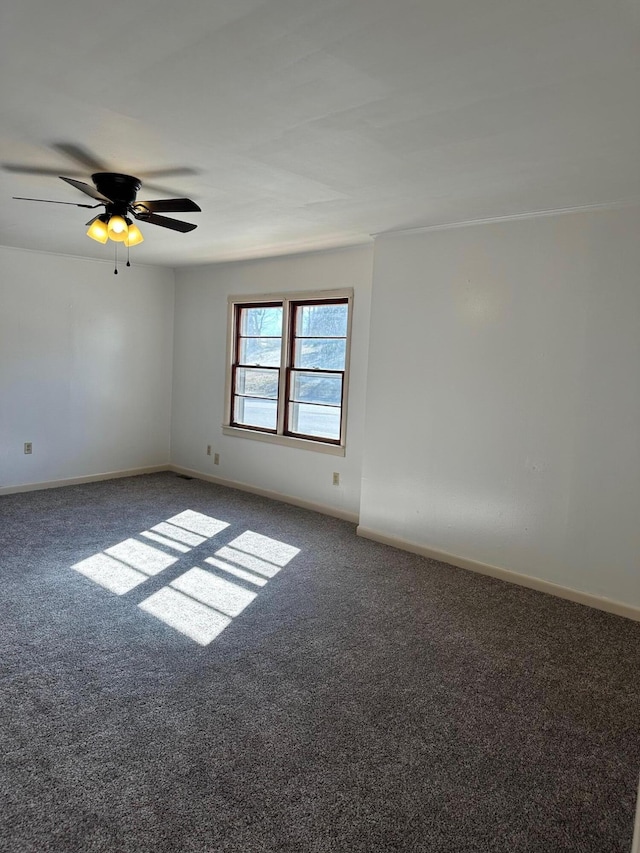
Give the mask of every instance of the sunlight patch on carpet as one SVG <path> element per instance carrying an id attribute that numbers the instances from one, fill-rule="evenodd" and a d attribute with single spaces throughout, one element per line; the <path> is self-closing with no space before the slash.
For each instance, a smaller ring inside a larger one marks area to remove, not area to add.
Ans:
<path id="1" fill-rule="evenodd" d="M 231 563 L 237 564 L 268 580 L 273 577 L 280 571 L 280 567 L 259 558 L 246 553 L 230 546 L 224 546 L 214 553 L 216 557 L 220 557 Z"/>
<path id="2" fill-rule="evenodd" d="M 200 568 L 194 567 L 171 583 L 170 586 L 213 608 L 230 617 L 235 617 L 249 604 L 254 600 L 257 594 Z"/>
<path id="3" fill-rule="evenodd" d="M 202 645 L 207 645 L 220 634 L 231 621 L 231 618 L 186 595 L 175 589 L 166 586 L 138 605 L 140 608 Z"/>
<path id="4" fill-rule="evenodd" d="M 169 555 L 154 547 L 130 538 L 112 547 L 105 549 L 104 553 L 150 576 L 155 575 L 177 562 L 178 558 Z"/>
<path id="5" fill-rule="evenodd" d="M 229 523 L 203 514 L 192 510 L 186 510 L 166 520 L 167 522 L 184 529 L 208 538 L 215 536 L 216 534 L 229 527 Z"/>
<path id="6" fill-rule="evenodd" d="M 299 553 L 300 549 L 282 542 L 252 531 L 246 531 L 228 544 L 236 549 L 257 557 L 281 568 L 286 565 Z"/>
<path id="7" fill-rule="evenodd" d="M 142 531 L 140 535 L 181 553 L 188 553 L 192 548 L 179 542 L 167 538 L 152 531 Z"/>
<path id="8" fill-rule="evenodd" d="M 246 581 L 256 586 L 263 587 L 268 581 L 268 579 L 236 566 L 213 557 L 207 557 L 204 562 L 212 566 L 238 578 Z M 226 549 L 230 551 L 233 549 Z"/>
<path id="9" fill-rule="evenodd" d="M 204 537 L 167 522 L 161 522 L 150 529 L 155 532 L 171 538 L 175 541 L 192 547 L 196 547 L 206 541 L 206 537 Z"/>
<path id="10" fill-rule="evenodd" d="M 73 565 L 73 569 L 101 586 L 118 595 L 126 593 L 148 579 L 148 575 L 133 568 L 106 554 L 98 553 Z"/>
<path id="11" fill-rule="evenodd" d="M 209 556 L 203 558 L 206 568 L 193 566 L 142 601 L 137 607 L 202 645 L 207 645 L 216 637 L 258 596 L 260 589 L 299 553 L 300 549 L 281 541 L 247 530 Z M 230 526 L 228 522 L 191 510 L 185 510 L 138 534 L 146 541 L 131 537 L 77 563 L 71 568 L 117 595 L 124 595 L 185 558 L 187 554 Z"/>

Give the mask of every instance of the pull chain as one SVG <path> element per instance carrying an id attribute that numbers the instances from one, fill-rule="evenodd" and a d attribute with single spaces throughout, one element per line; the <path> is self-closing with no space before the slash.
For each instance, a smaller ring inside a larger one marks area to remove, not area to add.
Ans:
<path id="1" fill-rule="evenodd" d="M 130 248 L 128 244 L 127 247 L 127 259 L 126 266 L 129 267 L 131 266 L 129 258 L 129 254 Z"/>
<path id="2" fill-rule="evenodd" d="M 118 274 L 117 263 L 117 249 L 118 243 L 114 241 L 115 257 L 115 263 L 114 274 L 116 275 Z"/>

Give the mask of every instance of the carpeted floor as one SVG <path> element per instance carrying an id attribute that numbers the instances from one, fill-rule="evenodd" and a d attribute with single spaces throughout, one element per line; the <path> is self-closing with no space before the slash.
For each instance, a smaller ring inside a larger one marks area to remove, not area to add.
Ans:
<path id="1" fill-rule="evenodd" d="M 0 497 L 1 622 L 0 627 L 2 753 L 0 850 L 15 853 L 130 851 L 145 853 L 411 851 L 417 853 L 629 853 L 640 758 L 640 625 L 357 538 L 352 524 L 169 473 Z"/>

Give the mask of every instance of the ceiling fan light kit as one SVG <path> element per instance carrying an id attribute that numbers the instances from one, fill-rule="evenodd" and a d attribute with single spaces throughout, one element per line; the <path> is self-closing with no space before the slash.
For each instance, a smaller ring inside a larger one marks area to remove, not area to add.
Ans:
<path id="1" fill-rule="evenodd" d="M 119 173 L 97 172 L 91 175 L 93 186 L 73 178 L 58 176 L 64 181 L 97 201 L 95 205 L 79 204 L 75 206 L 94 208 L 103 205 L 106 213 L 97 215 L 87 223 L 87 236 L 104 245 L 110 240 L 117 244 L 121 243 L 128 249 L 143 242 L 144 238 L 140 230 L 130 217 L 144 222 L 184 233 L 191 231 L 196 228 L 196 224 L 158 215 L 159 212 L 200 212 L 201 208 L 189 198 L 136 201 L 137 194 L 141 186 L 141 181 L 136 177 Z M 26 200 L 51 202 L 41 199 L 21 199 Z M 68 202 L 52 202 L 54 203 L 71 204 Z"/>
<path id="2" fill-rule="evenodd" d="M 108 239 L 108 226 L 109 218 L 105 213 L 91 220 L 87 233 L 87 236 L 104 245 Z"/>
<path id="3" fill-rule="evenodd" d="M 103 245 L 110 239 L 115 242 L 121 242 L 128 248 L 138 245 L 144 241 L 144 237 L 136 224 L 128 217 L 123 217 L 116 215 L 110 217 L 108 214 L 103 214 L 90 221 L 87 236 Z"/>
<path id="4" fill-rule="evenodd" d="M 128 226 L 125 218 L 119 215 L 112 215 L 107 226 L 109 239 L 115 242 L 124 242 L 127 236 L 128 230 Z"/>
<path id="5" fill-rule="evenodd" d="M 144 237 L 136 224 L 131 222 L 127 217 L 126 219 L 128 230 L 123 244 L 128 248 L 138 245 L 144 241 Z"/>

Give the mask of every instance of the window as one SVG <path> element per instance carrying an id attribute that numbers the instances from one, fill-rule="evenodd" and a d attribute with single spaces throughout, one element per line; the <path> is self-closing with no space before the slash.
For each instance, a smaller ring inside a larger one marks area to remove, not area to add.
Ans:
<path id="1" fill-rule="evenodd" d="M 351 290 L 318 294 L 290 294 L 277 297 L 252 298 L 233 297 L 229 299 L 230 353 L 227 387 L 227 414 L 223 431 L 282 443 L 308 446 L 344 454 L 344 450 Z"/>

